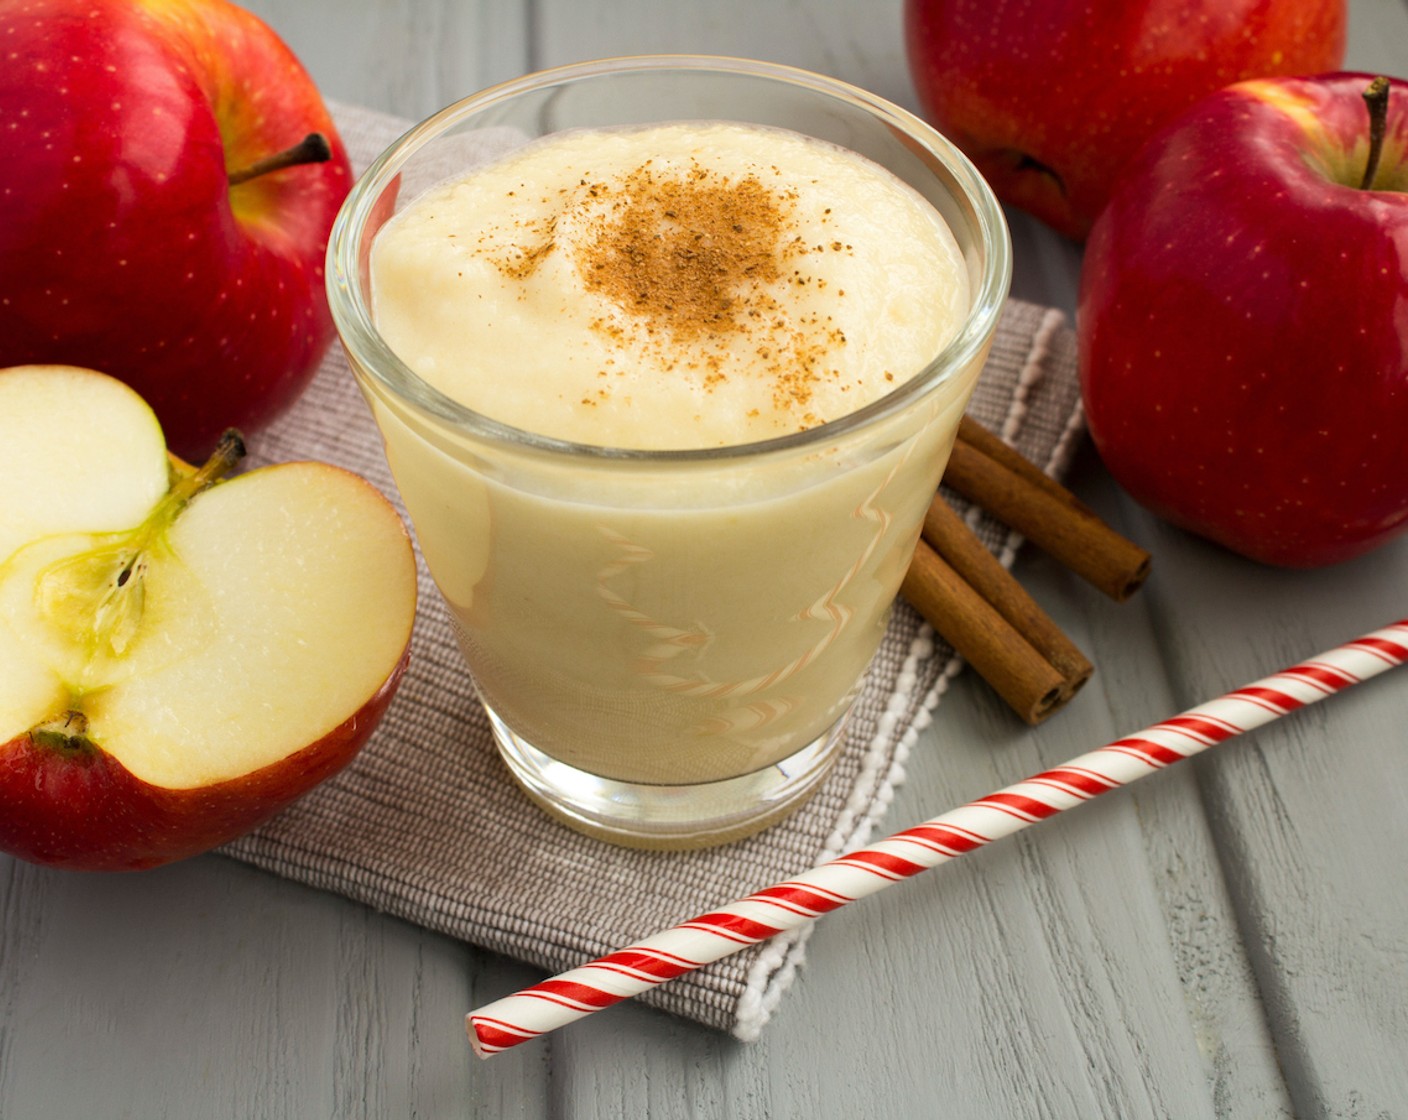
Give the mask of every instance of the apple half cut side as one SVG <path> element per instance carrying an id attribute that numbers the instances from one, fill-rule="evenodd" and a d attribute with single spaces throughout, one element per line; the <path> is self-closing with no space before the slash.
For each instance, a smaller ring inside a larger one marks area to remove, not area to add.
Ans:
<path id="1" fill-rule="evenodd" d="M 251 829 L 352 760 L 383 715 L 406 667 L 416 602 L 416 573 L 409 537 L 397 512 L 371 484 L 339 467 L 311 462 L 280 464 L 216 482 L 228 462 L 217 458 L 199 470 L 170 462 L 157 418 L 135 392 L 106 375 L 65 367 L 18 367 L 0 375 L 0 630 L 0 849 L 34 862 L 93 871 L 150 867 L 206 851 Z"/>

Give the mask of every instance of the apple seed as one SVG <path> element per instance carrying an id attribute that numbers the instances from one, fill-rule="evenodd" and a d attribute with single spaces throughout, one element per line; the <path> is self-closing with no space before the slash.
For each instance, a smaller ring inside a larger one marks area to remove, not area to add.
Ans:
<path id="1" fill-rule="evenodd" d="M 49 567 L 40 577 L 36 589 L 42 614 L 83 649 L 90 660 L 104 653 L 121 657 L 139 632 L 145 600 L 144 586 L 145 554 L 159 541 L 193 498 L 228 473 L 246 453 L 241 435 L 229 428 L 222 436 L 213 455 L 198 470 L 177 476 L 169 491 L 136 529 L 111 537 L 97 547 L 65 558 Z"/>

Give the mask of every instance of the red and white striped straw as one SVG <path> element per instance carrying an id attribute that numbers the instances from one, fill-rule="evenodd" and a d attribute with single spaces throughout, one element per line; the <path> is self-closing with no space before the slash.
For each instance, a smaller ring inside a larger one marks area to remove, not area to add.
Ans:
<path id="1" fill-rule="evenodd" d="M 1408 618 L 1124 738 L 775 885 L 469 1013 L 466 1024 L 474 1051 L 483 1058 L 530 1040 L 918 874 L 1334 694 L 1408 660 Z"/>

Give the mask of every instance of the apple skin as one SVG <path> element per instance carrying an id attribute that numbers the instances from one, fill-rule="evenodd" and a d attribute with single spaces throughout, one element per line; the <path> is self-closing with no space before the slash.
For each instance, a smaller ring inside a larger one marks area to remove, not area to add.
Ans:
<path id="1" fill-rule="evenodd" d="M 353 178 L 344 148 L 311 80 L 281 41 L 258 18 L 222 0 L 35 0 L 0 5 L 0 37 L 8 57 L 0 72 L 0 117 L 7 147 L 0 179 L 0 366 L 39 363 L 71 364 L 103 370 L 128 382 L 154 406 L 174 450 L 190 459 L 204 455 L 228 425 L 252 434 L 290 404 L 307 384 L 333 337 L 324 289 L 324 257 L 331 224 Z M 316 130 L 329 138 L 333 153 L 327 162 L 287 168 L 230 188 L 226 173 L 284 149 Z"/>
<path id="2" fill-rule="evenodd" d="M 1024 209 L 1066 236 L 1083 239 L 1107 199 L 1120 170 L 1157 127 L 1208 93 L 1244 78 L 1322 72 L 1341 66 L 1345 49 L 1346 7 L 1344 0 L 985 0 L 905 0 L 904 31 L 911 71 L 925 114 L 969 156 L 1003 201 Z"/>
<path id="3" fill-rule="evenodd" d="M 256 771 L 221 783 L 187 790 L 164 789 L 139 780 L 100 748 L 77 752 L 39 745 L 27 733 L 0 747 L 0 849 L 37 864 L 73 870 L 98 871 L 144 870 L 200 854 L 249 832 L 315 786 L 342 770 L 359 752 L 381 720 L 409 663 L 409 645 L 389 679 L 356 713 L 312 745 Z"/>
<path id="4" fill-rule="evenodd" d="M 1160 516 L 1261 562 L 1314 568 L 1365 553 L 1408 527 L 1408 315 L 1408 82 L 1391 82 L 1387 139 L 1373 191 L 1358 190 L 1368 147 L 1368 117 L 1362 96 L 1371 76 L 1343 74 L 1242 83 L 1211 95 L 1152 139 L 1126 173 L 1085 248 L 1077 318 L 1080 373 L 1090 432 L 1109 471 L 1133 497 Z"/>

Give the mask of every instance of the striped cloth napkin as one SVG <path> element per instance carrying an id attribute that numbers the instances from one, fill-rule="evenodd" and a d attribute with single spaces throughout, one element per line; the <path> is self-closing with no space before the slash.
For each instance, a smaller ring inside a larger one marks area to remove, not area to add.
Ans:
<path id="1" fill-rule="evenodd" d="M 556 973 L 866 842 L 888 806 L 912 745 L 961 663 L 904 602 L 898 604 L 856 706 L 842 755 L 817 795 L 787 820 L 747 840 L 712 850 L 671 854 L 620 849 L 572 832 L 543 815 L 512 783 L 493 746 L 489 724 L 472 691 L 444 608 L 422 565 L 421 602 L 408 674 L 381 727 L 355 763 L 259 829 L 222 850 L 236 858 Z M 1052 474 L 1060 475 L 1082 430 L 1072 334 L 1057 311 L 1013 301 L 1005 314 L 969 412 Z M 334 349 L 299 404 L 253 442 L 252 464 L 318 458 L 348 467 L 395 496 L 378 435 L 340 350 Z M 749 1040 L 756 1037 L 794 977 L 808 938 L 805 930 L 788 934 L 654 990 L 643 1001 Z M 357 107 L 333 106 L 335 119 L 358 173 L 410 123 Z M 999 524 L 971 510 L 970 523 L 1007 564 L 1019 541 Z"/>

